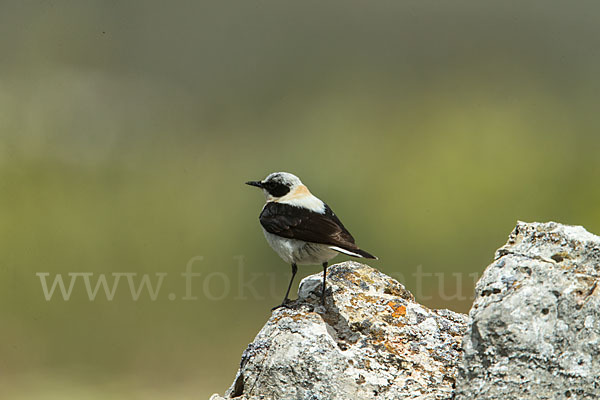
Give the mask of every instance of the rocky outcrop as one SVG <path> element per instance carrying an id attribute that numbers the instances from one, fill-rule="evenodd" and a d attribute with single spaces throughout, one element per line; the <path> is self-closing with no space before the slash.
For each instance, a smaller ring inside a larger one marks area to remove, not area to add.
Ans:
<path id="1" fill-rule="evenodd" d="M 320 306 L 321 274 L 313 275 L 301 281 L 298 300 L 288 309 L 278 309 L 244 352 L 239 371 L 225 398 L 253 399 L 595 399 L 600 397 L 600 238 L 580 228 L 553 223 L 519 223 L 476 285 L 476 296 L 469 317 L 446 310 L 431 310 L 415 302 L 413 297 L 401 284 L 368 266 L 353 262 L 341 263 L 330 268 L 327 281 L 328 289 L 325 307 Z M 218 400 L 224 398 L 215 394 L 211 399 Z"/>
<path id="2" fill-rule="evenodd" d="M 354 262 L 346 262 L 329 267 L 327 280 L 328 290 L 325 307 L 320 306 L 321 274 L 310 276 L 301 282 L 298 299 L 290 309 L 281 308 L 273 312 L 271 318 L 244 352 L 239 370 L 233 384 L 226 394 L 226 398 L 249 399 L 394 399 L 402 398 L 423 399 L 448 399 L 452 394 L 457 362 L 460 356 L 460 340 L 466 329 L 467 316 L 446 310 L 431 310 L 415 302 L 413 297 L 400 283 L 370 267 Z"/>
<path id="3" fill-rule="evenodd" d="M 470 314 L 472 321 L 463 342 L 464 350 L 456 392 L 456 399 L 600 399 L 600 288 L 598 282 L 600 275 L 600 237 L 591 234 L 581 227 L 567 226 L 554 223 L 519 223 L 509 237 L 507 244 L 498 250 L 494 261 L 486 270 L 476 286 L 476 297 Z"/>

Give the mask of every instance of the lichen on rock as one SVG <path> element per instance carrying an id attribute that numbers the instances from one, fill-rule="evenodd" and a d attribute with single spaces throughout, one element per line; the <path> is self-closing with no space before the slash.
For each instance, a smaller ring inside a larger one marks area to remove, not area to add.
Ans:
<path id="1" fill-rule="evenodd" d="M 226 394 L 225 398 L 256 399 L 365 399 L 380 398 L 449 399 L 452 395 L 461 340 L 467 324 L 467 316 L 446 310 L 431 310 L 415 302 L 411 293 L 400 283 L 368 266 L 354 262 L 346 262 L 329 267 L 327 280 L 328 290 L 325 307 L 320 306 L 321 274 L 306 277 L 300 284 L 298 300 L 289 308 L 277 309 L 255 339 L 244 352 L 239 370 L 233 384 Z"/>
<path id="2" fill-rule="evenodd" d="M 326 307 L 320 306 L 321 274 L 310 276 L 301 282 L 298 300 L 288 309 L 278 309 L 244 352 L 239 371 L 225 398 L 252 399 L 454 399 L 458 400 L 503 399 L 600 399 L 600 238 L 579 227 L 550 223 L 529 223 L 519 222 L 504 246 L 499 249 L 476 286 L 475 300 L 468 317 L 448 310 L 431 310 L 417 303 L 402 284 L 372 268 L 355 262 L 347 262 L 331 266 L 327 281 Z M 223 400 L 222 396 L 214 395 L 212 400 Z"/>

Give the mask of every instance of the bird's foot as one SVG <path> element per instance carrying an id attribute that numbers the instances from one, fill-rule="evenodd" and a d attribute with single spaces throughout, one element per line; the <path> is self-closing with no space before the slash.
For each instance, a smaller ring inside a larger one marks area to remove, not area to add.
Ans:
<path id="1" fill-rule="evenodd" d="M 273 311 L 283 307 L 286 308 L 291 308 L 290 300 L 287 298 L 285 299 L 284 299 L 282 303 L 272 308 L 271 311 Z"/>

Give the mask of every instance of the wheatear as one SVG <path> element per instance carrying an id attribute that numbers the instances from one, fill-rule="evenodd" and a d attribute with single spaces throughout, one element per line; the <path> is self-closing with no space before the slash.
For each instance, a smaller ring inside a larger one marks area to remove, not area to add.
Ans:
<path id="1" fill-rule="evenodd" d="M 259 217 L 267 242 L 283 260 L 291 264 L 292 270 L 292 276 L 282 303 L 274 309 L 285 305 L 289 301 L 288 297 L 297 269 L 297 264 L 323 264 L 323 289 L 321 299 L 323 305 L 325 300 L 325 294 L 326 274 L 328 262 L 339 253 L 355 257 L 374 259 L 378 258 L 356 246 L 354 239 L 328 205 L 310 193 L 307 187 L 295 175 L 284 172 L 277 172 L 269 175 L 262 181 L 250 181 L 245 184 L 261 188 L 265 194 L 266 202 Z"/>

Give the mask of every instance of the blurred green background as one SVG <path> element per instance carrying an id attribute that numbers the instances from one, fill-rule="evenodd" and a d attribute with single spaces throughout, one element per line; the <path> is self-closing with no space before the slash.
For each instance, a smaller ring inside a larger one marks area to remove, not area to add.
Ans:
<path id="1" fill-rule="evenodd" d="M 0 1 L 0 10 L 0 397 L 9 399 L 194 399 L 225 391 L 233 379 L 243 349 L 252 340 L 284 293 L 290 269 L 266 244 L 257 219 L 264 200 L 260 192 L 242 183 L 278 170 L 295 173 L 337 212 L 362 247 L 381 257 L 371 265 L 402 280 L 423 304 L 468 312 L 474 273 L 481 273 L 518 220 L 581 224 L 594 233 L 600 233 L 600 91 L 600 6 L 598 2 L 363 1 L 129 1 Z M 134 301 L 123 277 L 112 302 L 101 293 L 91 302 L 80 279 L 67 302 L 57 294 L 46 302 L 37 272 L 60 273 L 87 272 L 102 274 L 133 272 L 140 274 L 168 273 L 154 302 L 145 291 Z M 183 300 L 185 265 L 196 256 L 193 281 L 194 300 Z M 319 267 L 301 267 L 300 277 L 321 271 Z"/>

